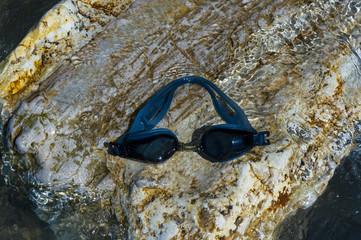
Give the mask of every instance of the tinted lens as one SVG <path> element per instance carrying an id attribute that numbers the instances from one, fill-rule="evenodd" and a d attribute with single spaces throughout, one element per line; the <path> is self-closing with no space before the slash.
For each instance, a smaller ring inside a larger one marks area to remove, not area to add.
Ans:
<path id="1" fill-rule="evenodd" d="M 201 150 L 200 154 L 204 157 L 212 161 L 223 161 L 237 156 L 249 150 L 253 147 L 253 135 L 248 132 L 240 130 L 226 129 L 211 129 L 206 132 L 201 141 Z"/>
<path id="2" fill-rule="evenodd" d="M 141 138 L 141 139 L 130 140 L 126 140 L 121 146 L 121 156 L 127 158 L 139 160 L 143 162 L 154 163 L 158 163 L 166 160 L 172 156 L 175 152 L 177 148 L 177 139 L 171 135 L 163 134 L 159 134 L 153 136 Z"/>

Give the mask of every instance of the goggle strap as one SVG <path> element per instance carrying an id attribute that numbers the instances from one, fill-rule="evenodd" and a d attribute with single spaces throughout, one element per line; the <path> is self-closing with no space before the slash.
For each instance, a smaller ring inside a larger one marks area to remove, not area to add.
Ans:
<path id="1" fill-rule="evenodd" d="M 170 89 L 168 92 L 165 92 L 161 94 L 163 95 L 157 98 L 161 100 L 156 102 L 155 102 L 151 108 L 144 116 L 148 123 L 149 121 L 152 129 L 164 116 L 167 112 L 170 106 L 175 90 Z"/>
<path id="2" fill-rule="evenodd" d="M 170 106 L 172 100 L 173 94 L 175 90 L 170 95 L 171 87 L 173 86 L 168 85 L 155 94 L 138 113 L 131 128 L 128 132 L 131 133 L 140 131 L 149 130 L 155 127 L 164 116 L 167 112 Z"/>
<path id="3" fill-rule="evenodd" d="M 243 110 L 231 99 L 212 83 L 209 83 L 210 87 L 212 87 L 212 89 L 207 89 L 206 85 L 205 87 L 208 91 L 210 94 L 213 101 L 213 104 L 217 112 L 226 123 L 231 124 L 236 124 L 244 127 L 250 131 L 253 132 L 257 132 L 251 125 L 249 122 L 247 117 Z M 220 96 L 220 100 L 218 100 L 216 94 L 213 92 L 215 92 Z"/>
<path id="4" fill-rule="evenodd" d="M 243 126 L 252 132 L 257 132 L 251 125 L 242 109 L 231 99 L 225 94 L 215 85 L 211 82 L 203 78 L 191 76 L 187 77 L 181 78 L 167 85 L 153 96 L 139 112 L 135 119 L 133 124 L 129 132 L 136 132 L 151 129 L 155 127 L 168 111 L 175 91 L 181 85 L 189 83 L 195 83 L 205 88 L 211 96 L 215 109 L 224 121 L 229 124 L 235 124 Z M 216 99 L 218 94 L 221 100 Z"/>

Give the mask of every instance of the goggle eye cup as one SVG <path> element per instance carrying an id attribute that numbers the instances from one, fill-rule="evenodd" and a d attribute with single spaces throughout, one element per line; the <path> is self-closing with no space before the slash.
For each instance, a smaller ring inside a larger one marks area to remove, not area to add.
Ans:
<path id="1" fill-rule="evenodd" d="M 246 131 L 234 129 L 228 129 L 217 128 L 213 129 L 210 129 L 202 136 L 198 150 L 198 153 L 204 158 L 213 162 L 222 162 L 231 160 L 248 152 L 252 149 L 254 145 L 253 141 L 253 137 L 252 133 Z"/>
<path id="2" fill-rule="evenodd" d="M 176 137 L 172 135 L 164 133 L 159 134 L 138 136 L 134 137 L 131 136 L 126 139 L 118 146 L 120 150 L 120 156 L 126 158 L 131 158 L 131 159 L 146 163 L 160 163 L 165 161 L 171 157 L 177 150 L 178 141 Z"/>

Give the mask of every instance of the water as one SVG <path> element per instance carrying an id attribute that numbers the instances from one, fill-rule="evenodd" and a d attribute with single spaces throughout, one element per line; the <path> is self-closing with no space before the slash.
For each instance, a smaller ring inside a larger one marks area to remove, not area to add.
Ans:
<path id="1" fill-rule="evenodd" d="M 280 231 L 276 239 L 285 240 L 293 239 L 316 240 L 357 240 L 361 239 L 361 145 L 356 148 L 350 153 L 337 168 L 334 175 L 325 191 L 318 199 L 310 209 L 301 209 L 296 214 L 285 221 L 280 228 Z"/>
<path id="2" fill-rule="evenodd" d="M 280 226 L 276 239 L 287 240 L 285 239 L 330 240 L 345 239 L 350 240 L 361 239 L 361 146 L 356 146 L 350 154 L 337 169 L 325 192 L 316 202 L 313 206 L 306 210 L 301 209 L 293 216 L 288 219 Z M 20 177 L 16 176 L 17 170 L 13 171 L 9 165 L 2 165 L 0 179 L 0 239 L 59 239 L 59 232 L 54 233 L 49 224 L 53 220 L 47 218 L 44 212 L 38 211 L 37 206 L 30 198 L 35 199 L 36 194 L 46 194 L 43 192 L 35 191 L 21 181 Z M 37 23 L 42 15 L 59 0 L 42 1 L 38 0 L 0 0 L 0 61 L 17 45 L 33 25 Z M 66 233 L 63 232 L 61 238 L 74 239 L 78 238 L 78 233 L 70 231 Z M 62 220 L 71 219 L 72 210 L 62 210 Z M 59 199 L 58 201 L 70 208 L 66 203 L 67 199 Z M 87 230 L 86 225 L 81 228 Z M 54 203 L 55 207 L 60 205 Z"/>
<path id="3" fill-rule="evenodd" d="M 13 187 L 5 184 L 4 176 L 0 176 L 0 210 L 1 214 L 0 221 L 0 239 L 14 239 L 18 240 L 25 239 L 56 239 L 56 238 L 53 232 L 50 228 L 48 224 L 40 220 L 32 210 L 31 204 L 24 193 L 19 191 L 16 187 Z"/>

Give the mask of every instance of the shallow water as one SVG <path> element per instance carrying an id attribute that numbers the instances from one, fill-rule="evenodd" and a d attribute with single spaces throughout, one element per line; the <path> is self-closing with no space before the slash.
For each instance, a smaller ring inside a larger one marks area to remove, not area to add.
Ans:
<path id="1" fill-rule="evenodd" d="M 296 214 L 285 221 L 281 227 L 276 239 L 361 239 L 361 233 L 361 154 L 361 146 L 357 146 L 337 169 L 326 191 L 311 208 L 304 210 L 299 210 Z M 0 178 L 0 210 L 1 214 L 0 223 L 0 239 L 24 239 L 28 238 L 35 239 L 56 239 L 56 235 L 64 239 L 77 238 L 79 233 L 69 231 L 55 234 L 47 223 L 39 219 L 38 216 L 56 225 L 56 220 L 47 219 L 43 211 L 37 211 L 36 206 L 29 198 L 28 192 L 32 194 L 31 199 L 35 198 L 39 192 L 31 191 L 29 186 L 24 185 L 13 176 L 9 182 L 5 176 L 12 171 L 5 167 Z M 0 20 L 0 60 L 15 47 L 26 33 L 48 8 L 57 1 L 26 0 L 19 3 L 18 1 L 2 0 L 0 4 L 1 15 Z M 71 218 L 71 207 L 57 209 L 63 215 L 62 219 Z M 54 209 L 63 204 L 62 200 L 54 205 Z M 40 6 L 40 2 L 47 4 Z"/>
<path id="2" fill-rule="evenodd" d="M 0 176 L 0 210 L 1 214 L 0 221 L 0 239 L 15 239 L 19 240 L 24 239 L 56 239 L 56 238 L 53 232 L 50 228 L 48 224 L 40 220 L 32 210 L 31 204 L 24 192 L 20 192 L 14 187 L 9 186 L 5 185 L 4 176 Z"/>

